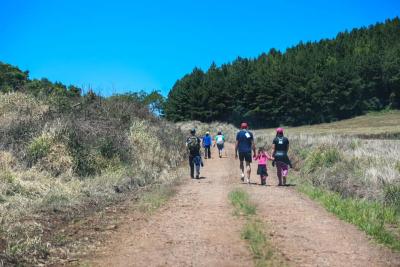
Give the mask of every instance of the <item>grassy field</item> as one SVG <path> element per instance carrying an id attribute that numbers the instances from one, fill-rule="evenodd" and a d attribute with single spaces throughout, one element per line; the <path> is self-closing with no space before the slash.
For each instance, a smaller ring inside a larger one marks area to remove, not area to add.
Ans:
<path id="1" fill-rule="evenodd" d="M 400 111 L 393 110 L 391 111 L 387 111 L 372 113 L 346 120 L 331 123 L 327 123 L 307 126 L 295 127 L 284 127 L 288 135 L 308 134 L 327 135 L 344 135 L 363 138 L 381 138 L 400 139 Z M 257 130 L 256 133 L 274 132 L 274 129 L 264 129 L 262 130 Z"/>
<path id="2" fill-rule="evenodd" d="M 400 138 L 398 134 L 400 127 L 400 111 L 392 111 L 388 112 L 374 113 L 348 120 L 327 124 L 289 128 L 285 128 L 285 134 L 290 140 L 290 149 L 289 154 L 295 169 L 291 172 L 293 180 L 295 178 L 299 190 L 319 202 L 329 211 L 334 213 L 340 218 L 354 224 L 380 242 L 394 249 L 399 250 L 400 238 Z M 257 146 L 263 146 L 270 150 L 272 141 L 275 135 L 273 129 L 256 130 L 256 140 Z"/>

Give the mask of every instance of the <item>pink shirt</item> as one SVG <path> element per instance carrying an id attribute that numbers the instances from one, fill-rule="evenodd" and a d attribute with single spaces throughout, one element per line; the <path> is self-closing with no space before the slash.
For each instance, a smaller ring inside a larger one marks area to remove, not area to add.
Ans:
<path id="1" fill-rule="evenodd" d="M 258 160 L 258 165 L 266 165 L 268 160 L 271 160 L 272 158 L 271 156 L 264 152 L 264 153 L 259 154 L 253 159 Z"/>

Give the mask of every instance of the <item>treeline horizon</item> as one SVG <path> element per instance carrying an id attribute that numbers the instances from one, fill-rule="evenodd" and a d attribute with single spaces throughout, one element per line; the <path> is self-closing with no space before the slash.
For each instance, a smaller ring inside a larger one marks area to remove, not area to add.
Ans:
<path id="1" fill-rule="evenodd" d="M 338 33 L 334 39 L 325 39 L 315 42 L 301 42 L 283 52 L 273 49 L 253 59 L 239 57 L 231 63 L 223 64 L 219 67 L 213 62 L 206 72 L 197 68 L 177 81 L 169 93 L 164 107 L 165 117 L 172 121 L 198 120 L 203 122 L 220 121 L 236 124 L 246 120 L 254 127 L 272 127 L 280 125 L 288 125 L 292 126 L 330 122 L 350 118 L 371 111 L 400 108 L 400 23 L 399 16 L 381 23 Z"/>
<path id="2" fill-rule="evenodd" d="M 85 91 L 80 87 L 73 85 L 68 86 L 58 81 L 53 82 L 46 78 L 36 79 L 29 78 L 29 71 L 22 71 L 17 67 L 7 63 L 0 61 L 0 92 L 4 93 L 11 92 L 22 92 L 31 95 L 40 100 L 43 100 L 61 112 L 66 112 L 71 111 L 73 107 L 82 102 L 92 101 L 96 99 L 100 101 L 103 100 L 118 102 L 126 102 L 135 103 L 139 108 L 146 108 L 155 115 L 162 115 L 165 99 L 159 91 L 155 90 L 150 92 L 140 91 L 129 91 L 125 93 L 113 94 L 109 96 L 103 96 L 90 88 Z"/>

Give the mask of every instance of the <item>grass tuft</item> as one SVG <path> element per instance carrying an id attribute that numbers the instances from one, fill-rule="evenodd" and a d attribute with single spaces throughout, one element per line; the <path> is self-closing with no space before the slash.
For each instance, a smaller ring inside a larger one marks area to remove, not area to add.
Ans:
<path id="1" fill-rule="evenodd" d="M 139 205 L 139 209 L 143 212 L 150 213 L 150 214 L 155 212 L 156 211 L 162 206 L 176 193 L 176 189 L 174 185 L 167 184 L 169 185 L 154 185 L 149 192 L 147 192 L 140 198 Z"/>
<path id="2" fill-rule="evenodd" d="M 248 194 L 244 191 L 239 189 L 237 189 L 229 193 L 229 198 L 232 204 L 235 208 L 235 213 L 237 213 L 237 215 L 243 215 L 247 216 L 256 214 L 256 209 L 255 205 L 250 202 Z"/>
<path id="3" fill-rule="evenodd" d="M 266 237 L 265 230 L 265 224 L 260 220 L 256 216 L 256 206 L 250 200 L 248 193 L 241 189 L 235 189 L 229 193 L 229 197 L 231 204 L 235 207 L 234 214 L 238 216 L 242 216 L 246 219 L 246 223 L 241 232 L 241 237 L 248 242 L 255 262 L 255 266 L 261 267 L 266 266 L 283 266 L 285 265 L 283 260 L 279 258 L 274 254 L 274 250 L 271 245 L 268 241 Z"/>

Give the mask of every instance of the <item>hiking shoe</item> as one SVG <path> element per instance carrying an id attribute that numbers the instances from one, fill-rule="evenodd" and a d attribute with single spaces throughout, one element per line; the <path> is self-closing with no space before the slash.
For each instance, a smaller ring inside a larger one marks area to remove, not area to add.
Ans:
<path id="1" fill-rule="evenodd" d="M 248 185 L 249 183 L 250 185 L 250 178 L 248 178 L 246 180 Z"/>
<path id="2" fill-rule="evenodd" d="M 244 182 L 244 176 L 245 178 L 244 174 L 241 174 L 241 181 Z"/>
<path id="3" fill-rule="evenodd" d="M 199 179 L 199 174 L 197 174 L 196 177 L 196 179 Z"/>

